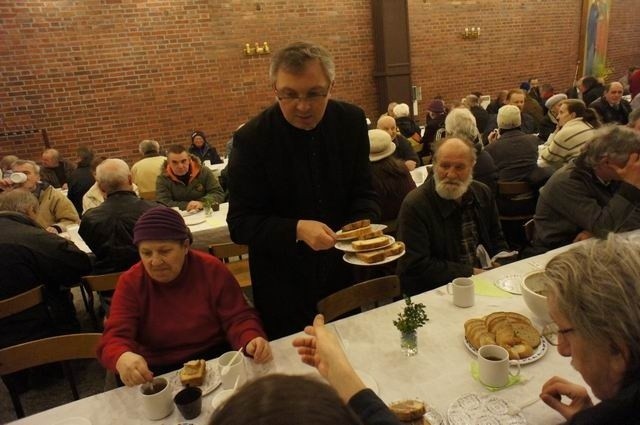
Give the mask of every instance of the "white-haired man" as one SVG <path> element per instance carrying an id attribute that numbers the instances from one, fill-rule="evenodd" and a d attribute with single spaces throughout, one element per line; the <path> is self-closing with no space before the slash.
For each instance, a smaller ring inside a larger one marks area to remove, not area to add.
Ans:
<path id="1" fill-rule="evenodd" d="M 131 171 L 132 181 L 138 188 L 139 192 L 155 192 L 157 179 L 163 171 L 163 165 L 167 158 L 160 154 L 160 147 L 158 142 L 154 140 L 143 140 L 139 145 L 139 152 L 143 155 L 142 159 L 133 164 Z"/>
<path id="2" fill-rule="evenodd" d="M 147 210 L 159 204 L 140 199 L 133 190 L 131 173 L 127 164 L 122 159 L 108 159 L 99 164 L 96 170 L 96 182 L 102 192 L 106 194 L 106 199 L 102 204 L 87 211 L 83 216 L 79 230 L 80 235 L 95 255 L 94 274 L 102 274 L 126 270 L 139 261 L 138 251 L 132 242 L 133 228 L 138 218 Z"/>
<path id="3" fill-rule="evenodd" d="M 398 239 L 406 244 L 406 254 L 398 260 L 398 272 L 404 294 L 412 295 L 440 286 L 457 277 L 467 277 L 483 271 L 476 257 L 476 249 L 481 243 L 491 256 L 507 248 L 501 229 L 494 197 L 487 186 L 473 180 L 472 172 L 476 158 L 473 144 L 457 138 L 449 138 L 437 144 L 434 154 L 433 179 L 428 179 L 422 186 L 408 194 L 403 203 L 398 218 Z"/>
<path id="4" fill-rule="evenodd" d="M 47 149 L 42 154 L 42 167 L 40 173 L 41 180 L 48 183 L 55 188 L 67 188 L 70 177 L 75 168 L 71 162 L 62 159 L 59 152 L 55 149 Z"/>

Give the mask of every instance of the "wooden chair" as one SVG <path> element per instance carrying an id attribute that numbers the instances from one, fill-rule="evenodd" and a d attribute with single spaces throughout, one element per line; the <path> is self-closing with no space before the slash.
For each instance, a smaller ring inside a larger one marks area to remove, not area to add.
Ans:
<path id="1" fill-rule="evenodd" d="M 220 259 L 234 276 L 242 288 L 246 288 L 251 286 L 251 279 L 249 267 L 248 246 L 244 245 L 239 245 L 232 242 L 213 244 L 209 245 L 209 253 Z"/>
<path id="2" fill-rule="evenodd" d="M 145 200 L 154 201 L 156 200 L 156 191 L 150 191 L 146 192 L 140 192 L 139 195 L 140 198 Z"/>
<path id="3" fill-rule="evenodd" d="M 115 290 L 119 278 L 122 272 L 116 272 L 114 273 L 99 275 L 90 275 L 82 277 L 80 289 L 81 289 L 81 294 L 89 315 L 94 325 L 95 329 L 99 329 L 98 319 L 95 313 L 94 298 L 93 292 L 108 291 Z"/>
<path id="4" fill-rule="evenodd" d="M 361 282 L 332 294 L 324 298 L 317 303 L 317 311 L 325 316 L 325 322 L 329 322 L 342 315 L 357 308 L 363 309 L 369 306 L 377 307 L 383 304 L 381 302 L 392 300 L 401 296 L 400 282 L 398 276 L 394 275 L 390 275 Z"/>
<path id="5" fill-rule="evenodd" d="M 71 368 L 68 361 L 78 359 L 95 359 L 97 345 L 101 337 L 101 333 L 86 333 L 82 334 L 73 334 L 58 336 L 36 340 L 0 349 L 0 377 L 19 371 L 46 364 L 57 362 L 62 362 L 65 375 L 70 385 L 74 400 L 78 400 L 79 396 Z M 10 396 L 18 419 L 24 417 L 24 411 L 17 393 L 12 386 L 8 385 Z"/>
<path id="6" fill-rule="evenodd" d="M 42 303 L 43 302 L 42 285 L 10 298 L 6 299 L 0 301 L 0 319 L 8 317 L 21 312 Z"/>
<path id="7" fill-rule="evenodd" d="M 507 208 L 503 208 L 500 212 L 500 220 L 507 221 L 522 221 L 532 219 L 535 208 L 535 201 L 536 195 L 534 191 L 531 187 L 528 182 L 522 181 L 510 182 L 502 181 L 498 181 L 498 204 L 499 210 L 502 203 L 506 206 L 508 204 L 512 205 L 519 213 L 513 214 L 506 212 Z"/>

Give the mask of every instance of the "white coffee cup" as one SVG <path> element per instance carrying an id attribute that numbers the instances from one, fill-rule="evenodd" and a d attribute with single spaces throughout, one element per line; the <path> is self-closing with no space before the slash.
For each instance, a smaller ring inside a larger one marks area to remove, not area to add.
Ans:
<path id="1" fill-rule="evenodd" d="M 221 377 L 222 385 L 223 389 L 233 389 L 237 382 L 237 389 L 246 382 L 247 376 L 244 361 L 244 356 L 242 353 L 238 355 L 232 363 L 229 363 L 237 353 L 237 351 L 231 351 L 225 353 L 218 358 L 218 366 Z M 230 367 L 226 368 L 226 373 L 223 374 L 223 370 L 227 364 Z"/>
<path id="2" fill-rule="evenodd" d="M 456 278 L 447 285 L 447 292 L 453 295 L 453 302 L 456 306 L 465 308 L 473 306 L 475 301 L 475 286 L 474 281 L 470 278 Z"/>
<path id="3" fill-rule="evenodd" d="M 506 349 L 500 346 L 494 345 L 484 345 L 478 351 L 478 355 L 477 359 L 479 368 L 479 377 L 481 382 L 485 385 L 498 388 L 506 386 L 509 380 L 509 376 L 518 376 L 520 373 L 520 365 L 518 361 L 513 360 L 509 360 L 509 355 Z M 517 368 L 514 374 L 510 369 L 511 365 Z"/>
<path id="4" fill-rule="evenodd" d="M 21 172 L 13 172 L 9 177 L 12 183 L 15 184 L 21 184 L 26 182 L 27 180 L 27 175 Z"/>
<path id="5" fill-rule="evenodd" d="M 141 385 L 140 390 L 142 401 L 142 407 L 146 417 L 151 420 L 159 420 L 171 414 L 174 408 L 173 397 L 171 385 L 166 378 L 158 377 L 153 379 L 151 385 L 147 384 Z M 153 391 L 148 390 L 153 387 Z"/>

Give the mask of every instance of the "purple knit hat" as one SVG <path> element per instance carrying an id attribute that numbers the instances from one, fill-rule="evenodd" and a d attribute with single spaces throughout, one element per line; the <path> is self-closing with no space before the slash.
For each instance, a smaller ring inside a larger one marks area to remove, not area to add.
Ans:
<path id="1" fill-rule="evenodd" d="M 137 245 L 141 242 L 147 240 L 177 240 L 181 241 L 188 240 L 192 240 L 191 233 L 180 214 L 171 208 L 160 206 L 147 210 L 137 221 L 134 227 L 133 234 L 134 232 L 133 244 Z"/>

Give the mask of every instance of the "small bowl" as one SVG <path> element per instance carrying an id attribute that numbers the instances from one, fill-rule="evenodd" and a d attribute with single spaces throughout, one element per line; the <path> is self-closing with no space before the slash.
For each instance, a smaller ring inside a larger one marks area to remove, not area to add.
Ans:
<path id="1" fill-rule="evenodd" d="M 540 271 L 535 271 L 524 276 L 521 286 L 522 291 L 522 295 L 527 306 L 536 317 L 545 324 L 552 322 L 549 312 L 546 296 L 540 293 L 545 291 L 544 272 Z"/>

